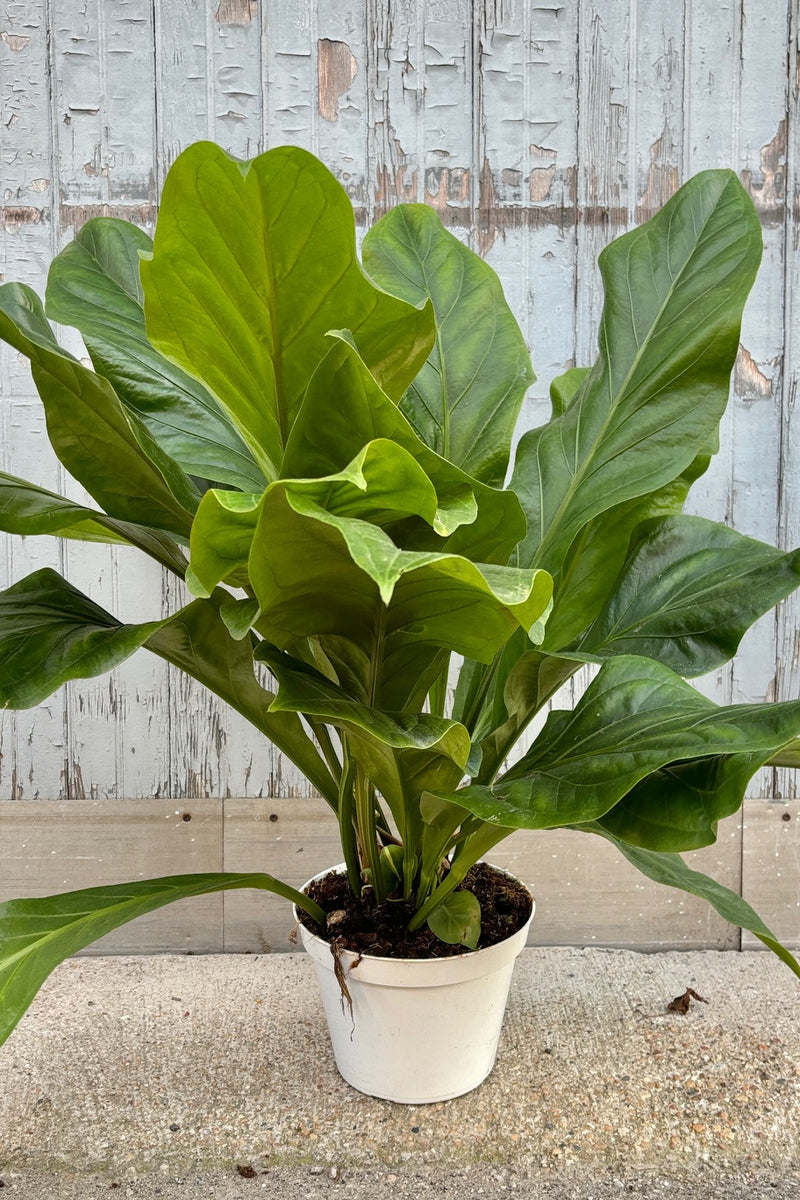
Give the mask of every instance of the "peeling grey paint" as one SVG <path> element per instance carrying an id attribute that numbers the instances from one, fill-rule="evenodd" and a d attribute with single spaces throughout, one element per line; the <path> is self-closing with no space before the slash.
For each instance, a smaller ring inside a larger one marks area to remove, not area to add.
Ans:
<path id="1" fill-rule="evenodd" d="M 692 171 L 715 165 L 733 167 L 753 194 L 765 231 L 765 265 L 743 328 L 733 407 L 717 468 L 696 488 L 697 507 L 762 538 L 797 545 L 800 505 L 800 434 L 796 404 L 800 371 L 800 181 L 797 174 L 800 90 L 800 20 L 794 0 L 758 7 L 713 4 L 710 0 L 586 0 L 580 5 L 519 0 L 261 0 L 216 0 L 208 4 L 131 0 L 111 5 L 97 0 L 31 0 L 5 8 L 0 43 L 2 118 L 3 275 L 42 288 L 51 256 L 86 220 L 104 214 L 153 228 L 163 176 L 182 148 L 198 138 L 212 138 L 242 158 L 283 143 L 301 144 L 323 157 L 348 189 L 361 229 L 398 201 L 426 201 L 496 267 L 533 348 L 539 380 L 526 402 L 526 421 L 544 419 L 549 381 L 570 364 L 591 361 L 602 298 L 595 258 L 612 235 L 652 214 Z M 0 714 L 0 797 L 303 795 L 308 788 L 296 770 L 200 688 L 142 652 L 107 679 L 72 686 L 28 714 Z M 113 610 L 128 607 L 131 619 L 147 619 L 182 602 L 172 583 L 136 568 L 115 549 L 4 539 L 0 545 L 0 585 L 46 564 L 64 572 Z M 59 491 L 64 474 L 44 446 L 42 423 L 25 363 L 7 350 L 0 357 L 0 461 Z M 800 602 L 790 601 L 781 617 L 745 648 L 741 666 L 718 677 L 715 694 L 726 700 L 775 686 L 778 697 L 800 694 Z"/>

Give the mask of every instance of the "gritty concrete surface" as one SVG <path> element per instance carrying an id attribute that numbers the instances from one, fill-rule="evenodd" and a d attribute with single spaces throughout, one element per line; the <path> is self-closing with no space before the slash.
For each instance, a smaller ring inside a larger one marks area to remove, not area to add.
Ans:
<path id="1" fill-rule="evenodd" d="M 115 1193 L 135 1200 L 256 1197 L 405 1197 L 513 1195 L 531 1200 L 601 1200 L 624 1196 L 733 1200 L 800 1197 L 800 982 L 770 954 L 702 953 L 643 955 L 628 951 L 537 949 L 524 951 L 515 974 L 497 1066 L 489 1080 L 469 1096 L 429 1106 L 402 1106 L 361 1096 L 338 1078 L 330 1051 L 310 961 L 301 955 L 116 958 L 85 958 L 65 963 L 47 982 L 29 1013 L 0 1052 L 0 1175 L 2 1195 L 67 1200 Z M 706 998 L 683 1015 L 666 1011 L 667 1003 L 690 986 Z"/>

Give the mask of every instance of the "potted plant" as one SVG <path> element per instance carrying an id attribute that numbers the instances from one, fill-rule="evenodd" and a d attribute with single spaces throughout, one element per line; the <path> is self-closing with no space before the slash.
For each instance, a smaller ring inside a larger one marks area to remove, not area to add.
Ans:
<path id="1" fill-rule="evenodd" d="M 200 680 L 246 717 L 300 767 L 338 819 L 344 863 L 339 873 L 299 891 L 263 873 L 177 876 L 0 905 L 0 1038 L 7 1036 L 50 970 L 62 959 L 124 922 L 176 899 L 229 888 L 264 888 L 291 899 L 307 926 L 304 937 L 333 981 L 329 1006 L 356 1040 L 376 997 L 373 975 L 388 960 L 407 977 L 448 959 L 457 976 L 490 974 L 479 956 L 502 957 L 503 991 L 532 913 L 528 899 L 514 918 L 500 905 L 499 931 L 485 928 L 495 894 L 515 888 L 479 863 L 514 829 L 576 828 L 606 839 L 648 877 L 702 896 L 727 919 L 752 931 L 800 975 L 800 967 L 741 898 L 685 865 L 679 853 L 714 841 L 718 820 L 738 810 L 748 779 L 765 762 L 795 763 L 800 701 L 718 707 L 686 682 L 730 659 L 747 627 L 800 583 L 800 552 L 785 553 L 682 510 L 690 485 L 708 466 L 727 399 L 743 306 L 761 257 L 760 227 L 752 204 L 732 172 L 707 171 L 688 182 L 651 221 L 614 241 L 599 258 L 606 294 L 596 364 L 569 370 L 553 383 L 550 423 L 522 434 L 505 488 L 519 406 L 533 377 L 527 350 L 493 272 L 420 204 L 394 208 L 367 233 L 358 263 L 351 204 L 331 174 L 304 150 L 282 147 L 243 163 L 204 142 L 182 153 L 167 177 L 154 241 L 125 221 L 90 221 L 51 265 L 45 306 L 28 287 L 0 287 L 0 336 L 30 360 L 55 453 L 99 506 L 90 509 L 11 475 L 0 476 L 0 527 L 7 531 L 134 545 L 184 580 L 193 598 L 168 618 L 124 625 L 52 570 L 39 570 L 0 593 L 0 704 L 21 708 L 36 704 L 67 680 L 103 673 L 143 646 Z M 552 709 L 528 750 L 513 758 L 519 736 L 579 666 L 600 668 L 572 710 Z M 469 1082 L 438 1081 L 415 1097 L 351 1074 L 358 1087 L 400 1099 L 435 1099 L 475 1085 L 492 1065 L 491 1045 Z M 79 329 L 95 370 L 60 348 L 47 318 Z M 414 1008 L 409 1041 L 421 1045 L 434 1020 Z M 460 1036 L 467 1016 L 450 1000 L 445 1023 Z M 360 944 L 347 931 L 354 922 L 373 922 Z M 447 683 L 460 665 L 452 703 Z M 368 999 L 352 997 L 362 978 Z"/>

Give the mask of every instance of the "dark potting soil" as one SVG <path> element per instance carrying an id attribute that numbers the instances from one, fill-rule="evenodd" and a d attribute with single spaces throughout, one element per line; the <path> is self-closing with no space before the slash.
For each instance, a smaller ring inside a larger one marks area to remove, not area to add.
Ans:
<path id="1" fill-rule="evenodd" d="M 414 912 L 413 905 L 402 900 L 390 900 L 379 907 L 370 902 L 371 892 L 366 888 L 362 899 L 354 896 L 349 887 L 346 875 L 332 871 L 309 885 L 307 892 L 329 915 L 327 928 L 322 928 L 306 914 L 301 913 L 301 920 L 316 935 L 335 943 L 338 948 L 381 957 L 423 959 L 451 956 L 466 953 L 466 947 L 442 942 L 425 926 L 411 934 L 406 927 Z M 485 948 L 508 938 L 524 925 L 530 914 L 532 905 L 530 894 L 521 884 L 484 862 L 472 867 L 457 890 L 467 889 L 474 893 L 481 905 L 481 933 L 478 948 Z"/>

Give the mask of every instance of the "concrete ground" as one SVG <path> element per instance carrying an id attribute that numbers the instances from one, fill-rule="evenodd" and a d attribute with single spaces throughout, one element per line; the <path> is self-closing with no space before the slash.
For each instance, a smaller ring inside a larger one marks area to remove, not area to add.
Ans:
<path id="1" fill-rule="evenodd" d="M 469 1096 L 429 1106 L 401 1106 L 359 1095 L 338 1077 L 328 1045 L 311 962 L 301 955 L 73 959 L 57 970 L 0 1054 L 0 1176 L 2 1196 L 76 1200 L 114 1193 L 137 1200 L 257 1197 L 452 1197 L 513 1196 L 528 1200 L 607 1200 L 612 1197 L 724 1200 L 800 1197 L 800 982 L 772 955 L 702 952 L 643 955 L 628 951 L 537 949 L 525 951 L 517 966 L 497 1066 L 488 1081 Z M 682 1014 L 665 1010 L 689 986 L 707 999 Z"/>

